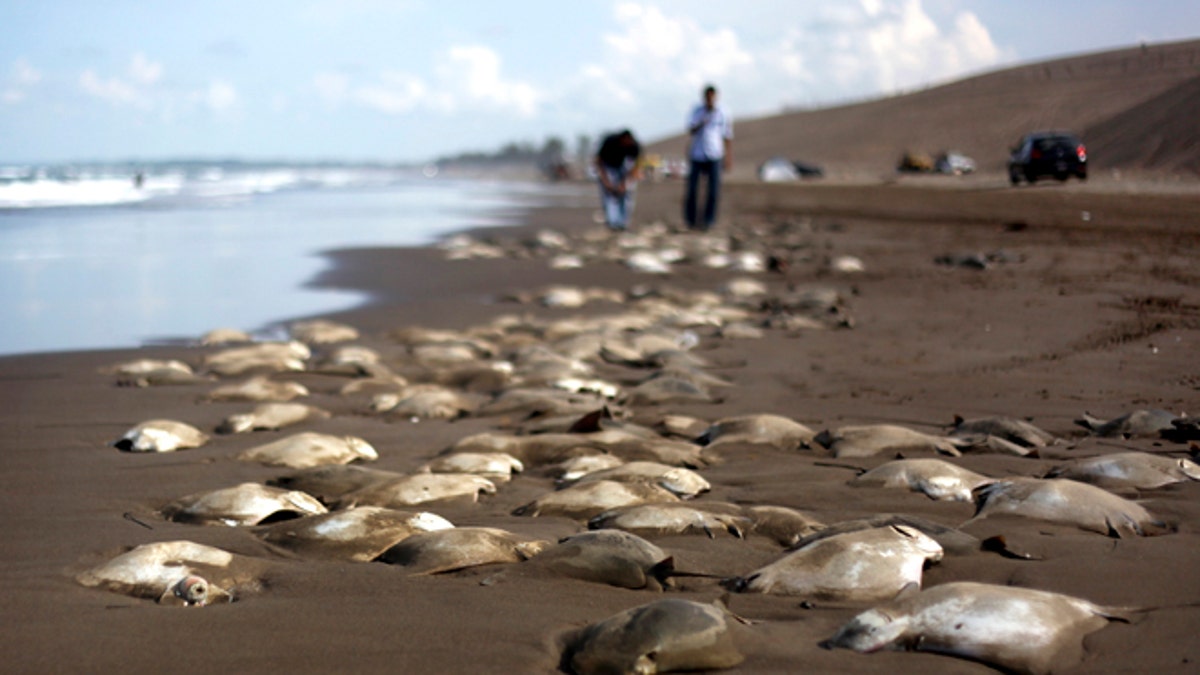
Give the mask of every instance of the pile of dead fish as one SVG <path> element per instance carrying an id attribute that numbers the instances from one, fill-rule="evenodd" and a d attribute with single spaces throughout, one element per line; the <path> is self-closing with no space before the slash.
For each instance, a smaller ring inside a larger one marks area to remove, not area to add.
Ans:
<path id="1" fill-rule="evenodd" d="M 910 648 L 959 655 L 1018 672 L 1044 672 L 1121 611 L 1048 591 L 961 582 L 920 590 L 924 568 L 966 553 L 1004 549 L 1004 541 L 983 542 L 956 529 L 900 513 L 828 524 L 780 504 L 739 504 L 710 499 L 705 470 L 725 452 L 753 445 L 845 463 L 864 458 L 901 457 L 862 471 L 850 485 L 916 491 L 936 500 L 975 502 L 975 521 L 1000 514 L 1062 524 L 1112 537 L 1144 536 L 1167 529 L 1154 514 L 1111 490 L 1151 490 L 1174 482 L 1200 479 L 1200 467 L 1185 458 L 1128 451 L 1065 462 L 1041 477 L 980 475 L 954 463 L 966 452 L 1032 457 L 1060 440 L 1024 420 L 1002 417 L 958 420 L 941 434 L 889 424 L 867 424 L 822 429 L 773 413 L 704 420 L 674 411 L 738 395 L 729 364 L 712 363 L 700 348 L 723 340 L 761 338 L 765 332 L 847 328 L 852 293 L 835 287 L 777 288 L 748 276 L 707 292 L 648 285 L 627 293 L 561 286 L 509 294 L 506 300 L 571 310 L 596 303 L 589 314 L 548 319 L 508 314 L 466 331 L 404 327 L 366 347 L 353 327 L 322 321 L 294 323 L 287 342 L 257 342 L 235 331 L 215 331 L 202 339 L 193 362 L 140 360 L 116 365 L 105 373 L 124 386 L 180 385 L 204 388 L 201 401 L 244 401 L 248 407 L 209 432 L 179 420 L 149 418 L 111 443 L 127 452 L 179 452 L 255 431 L 304 428 L 240 452 L 234 460 L 280 468 L 276 478 L 181 496 L 160 511 L 172 521 L 237 527 L 293 558 L 388 563 L 410 574 L 441 574 L 483 565 L 507 565 L 502 575 L 550 574 L 628 589 L 671 589 L 678 574 L 672 553 L 653 542 L 668 534 L 767 542 L 776 555 L 769 563 L 728 576 L 686 570 L 720 593 L 760 593 L 813 602 L 862 603 L 871 607 L 842 626 L 824 645 L 862 651 Z M 719 604 L 667 599 L 643 604 L 579 629 L 563 630 L 563 662 L 576 673 L 659 672 L 726 668 L 745 660 L 737 633 L 755 630 Z M 82 584 L 166 603 L 196 606 L 251 597 L 263 572 L 280 561 L 247 557 L 188 541 L 168 541 L 140 546 L 77 575 Z M 536 245 L 511 249 L 461 238 L 445 245 L 453 257 L 532 256 L 607 259 L 653 248 L 664 265 L 687 260 L 763 269 L 804 249 L 799 239 L 776 236 L 758 264 L 726 235 L 680 237 L 652 230 L 634 235 L 582 236 L 582 243 L 551 232 L 538 235 Z M 355 415 L 398 424 L 469 417 L 494 420 L 493 430 L 461 437 L 406 473 L 371 468 L 380 455 L 369 438 L 319 433 L 333 413 L 302 402 L 311 392 L 290 376 L 322 377 Z M 445 500 L 487 501 L 525 473 L 554 486 L 514 511 L 514 516 L 568 519 L 577 532 L 556 542 L 490 527 L 457 527 L 435 511 Z M 1152 435 L 1182 442 L 1197 436 L 1194 420 L 1158 411 L 1137 411 L 1106 422 L 1085 415 L 1080 423 L 1102 437 Z"/>

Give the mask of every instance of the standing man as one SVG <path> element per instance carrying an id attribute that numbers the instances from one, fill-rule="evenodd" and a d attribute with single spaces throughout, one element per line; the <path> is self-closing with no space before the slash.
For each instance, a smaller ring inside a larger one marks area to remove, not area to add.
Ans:
<path id="1" fill-rule="evenodd" d="M 691 137 L 689 152 L 690 163 L 685 202 L 685 221 L 690 229 L 708 230 L 716 219 L 721 172 L 732 169 L 732 146 L 733 132 L 732 119 L 724 108 L 716 105 L 717 93 L 715 87 L 708 85 L 703 92 L 703 102 L 692 111 L 688 124 L 688 130 Z M 697 189 L 701 173 L 708 176 L 703 218 L 697 219 Z"/>
<path id="2" fill-rule="evenodd" d="M 637 161 L 640 155 L 640 146 L 630 130 L 626 129 L 604 138 L 594 161 L 600 186 L 601 198 L 606 223 L 609 228 L 616 231 L 622 231 L 627 229 L 634 202 L 633 187 L 639 172 Z"/>

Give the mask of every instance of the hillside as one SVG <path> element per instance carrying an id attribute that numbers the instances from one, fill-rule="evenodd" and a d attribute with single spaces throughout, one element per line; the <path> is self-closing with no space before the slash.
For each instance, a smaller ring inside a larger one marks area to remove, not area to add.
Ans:
<path id="1" fill-rule="evenodd" d="M 1196 121 L 1200 115 L 1200 39 L 1184 42 L 1150 45 L 1029 64 L 977 76 L 918 92 L 833 108 L 789 113 L 756 119 L 739 119 L 736 124 L 736 174 L 746 177 L 764 159 L 778 155 L 823 165 L 828 175 L 890 172 L 905 149 L 931 153 L 954 148 L 976 159 L 981 171 L 1002 171 L 1009 148 L 1023 132 L 1041 129 L 1065 129 L 1081 134 L 1090 151 L 1093 171 L 1123 169 L 1200 172 L 1200 148 Z M 652 143 L 648 149 L 671 157 L 684 154 L 685 138 L 681 135 Z M 728 101 L 735 114 L 738 102 Z"/>

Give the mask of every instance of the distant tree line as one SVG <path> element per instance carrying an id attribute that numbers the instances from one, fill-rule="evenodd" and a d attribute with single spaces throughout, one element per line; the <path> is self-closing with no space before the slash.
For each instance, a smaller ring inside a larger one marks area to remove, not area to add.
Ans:
<path id="1" fill-rule="evenodd" d="M 534 141 L 510 141 L 494 152 L 470 151 L 438 158 L 435 162 L 440 165 L 509 165 L 520 164 L 537 166 L 543 168 L 565 164 L 587 157 L 591 154 L 591 137 L 581 134 L 576 138 L 576 150 L 573 158 L 569 153 L 564 139 L 558 136 L 549 136 L 539 147 Z"/>

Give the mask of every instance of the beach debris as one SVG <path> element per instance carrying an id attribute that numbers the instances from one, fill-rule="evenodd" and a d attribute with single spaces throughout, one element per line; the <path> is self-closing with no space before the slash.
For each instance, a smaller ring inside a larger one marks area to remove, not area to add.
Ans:
<path id="1" fill-rule="evenodd" d="M 842 533 L 816 539 L 790 551 L 774 562 L 743 577 L 730 580 L 726 585 L 736 591 L 801 596 L 816 600 L 835 601 L 877 601 L 893 597 L 909 584 L 920 585 L 925 564 L 941 561 L 944 551 L 937 542 L 916 528 L 902 524 Z"/>
<path id="2" fill-rule="evenodd" d="M 830 451 L 838 458 L 861 457 L 868 457 L 886 453 L 891 454 L 907 452 L 934 452 L 952 456 L 961 456 L 959 445 L 964 444 L 961 439 L 929 435 L 897 425 L 878 424 L 874 425 L 846 426 L 831 430 L 825 430 L 816 435 L 813 440 Z"/>
<path id="3" fill-rule="evenodd" d="M 341 496 L 337 503 L 339 508 L 365 505 L 398 508 L 451 499 L 468 498 L 473 502 L 477 502 L 480 496 L 496 494 L 497 488 L 493 482 L 481 476 L 462 473 L 417 473 L 369 485 Z"/>
<path id="4" fill-rule="evenodd" d="M 243 433 L 264 430 L 275 430 L 307 421 L 327 419 L 331 416 L 329 412 L 308 404 L 285 402 L 266 402 L 255 407 L 251 412 L 235 414 L 228 417 L 217 427 L 216 432 L 224 434 Z"/>
<path id="5" fill-rule="evenodd" d="M 548 541 L 524 537 L 502 529 L 482 527 L 459 527 L 413 534 L 382 553 L 377 559 L 382 562 L 402 567 L 411 574 L 436 574 L 450 572 L 482 565 L 502 563 L 515 563 L 530 559 L 550 545 Z"/>
<path id="6" fill-rule="evenodd" d="M 1145 508 L 1096 486 L 1067 479 L 1042 479 L 1018 477 L 994 481 L 975 490 L 976 513 L 972 522 L 996 514 L 1008 514 L 1074 526 L 1084 530 L 1115 537 L 1144 536 L 1163 526 Z"/>
<path id="7" fill-rule="evenodd" d="M 829 266 L 830 270 L 836 273 L 845 274 L 859 274 L 866 271 L 866 266 L 860 258 L 848 255 L 842 255 L 834 258 L 830 261 Z"/>
<path id="8" fill-rule="evenodd" d="M 972 491 L 979 486 L 989 483 L 992 479 L 940 459 L 930 458 L 915 458 L 890 461 L 866 472 L 851 480 L 849 484 L 855 486 L 899 488 L 923 493 L 931 499 L 945 501 L 973 501 Z"/>
<path id="9" fill-rule="evenodd" d="M 1042 674 L 1077 665 L 1083 656 L 1082 638 L 1106 625 L 1112 619 L 1127 620 L 1127 611 L 1102 606 L 1071 596 L 1033 589 L 968 582 L 951 582 L 916 592 L 911 592 L 860 614 L 842 626 L 823 646 L 830 648 L 840 647 L 866 653 L 887 649 L 924 651 L 951 655 L 982 662 L 1012 672 Z"/>
<path id="10" fill-rule="evenodd" d="M 450 529 L 455 526 L 441 516 L 428 512 L 403 511 L 371 506 L 363 506 L 277 523 L 256 529 L 255 534 L 264 541 L 307 558 L 368 562 L 374 560 L 386 550 L 416 533 Z"/>
<path id="11" fill-rule="evenodd" d="M 1088 483 L 1106 489 L 1152 489 L 1189 480 L 1200 480 L 1200 465 L 1191 460 L 1135 451 L 1108 454 L 1095 457 L 1073 460 L 1052 468 L 1044 477 L 1049 478 L 1063 478 Z"/>
<path id="12" fill-rule="evenodd" d="M 181 540 L 143 544 L 75 576 L 81 585 L 141 598 L 152 599 L 160 604 L 183 606 L 201 606 L 233 601 L 235 585 L 252 583 L 254 573 L 263 565 L 252 559 L 235 556 L 225 550 Z"/>
<path id="13" fill-rule="evenodd" d="M 110 445 L 126 452 L 150 452 L 159 453 L 201 447 L 211 438 L 196 428 L 186 423 L 167 419 L 152 419 L 140 423 L 131 428 Z"/>
<path id="14" fill-rule="evenodd" d="M 197 493 L 180 498 L 163 509 L 163 515 L 172 521 L 202 524 L 220 524 L 232 526 L 248 526 L 326 513 L 327 509 L 317 499 L 303 492 L 266 486 L 255 483 L 247 482 L 231 487 Z"/>
<path id="15" fill-rule="evenodd" d="M 610 509 L 637 504 L 672 502 L 680 501 L 678 497 L 670 491 L 652 484 L 640 483 L 625 483 L 608 480 L 597 480 L 545 494 L 533 501 L 514 510 L 512 515 L 525 516 L 560 516 L 581 520 L 586 520 Z"/>
<path id="16" fill-rule="evenodd" d="M 807 447 L 814 440 L 815 432 L 808 427 L 787 417 L 771 414 L 753 414 L 722 418 L 711 425 L 694 441 L 699 445 L 711 447 L 734 443 L 759 445 L 764 444 L 783 450 L 796 450 Z"/>
<path id="17" fill-rule="evenodd" d="M 1075 420 L 1076 424 L 1085 428 L 1102 437 L 1120 437 L 1124 438 L 1141 437 L 1158 438 L 1165 432 L 1169 434 L 1176 429 L 1173 422 L 1180 417 L 1162 409 L 1138 409 L 1107 421 L 1094 417 L 1087 412 L 1083 413 L 1080 419 Z"/>
<path id="18" fill-rule="evenodd" d="M 726 611 L 719 606 L 680 599 L 667 599 L 626 610 L 574 633 L 568 637 L 564 661 L 575 675 L 602 675 L 610 673 L 659 673 L 721 669 L 738 665 L 745 659 L 736 647 Z"/>
<path id="19" fill-rule="evenodd" d="M 336 436 L 311 432 L 301 432 L 276 441 L 247 449 L 236 457 L 243 461 L 257 462 L 269 466 L 276 466 L 300 469 L 327 464 L 347 464 L 354 461 L 372 461 L 378 459 L 378 454 L 374 448 L 363 439 L 353 436 Z"/>
<path id="20" fill-rule="evenodd" d="M 266 375 L 258 375 L 241 382 L 224 384 L 214 388 L 205 395 L 204 399 L 210 401 L 279 401 L 284 402 L 311 395 L 308 388 L 299 382 L 270 380 Z"/>

